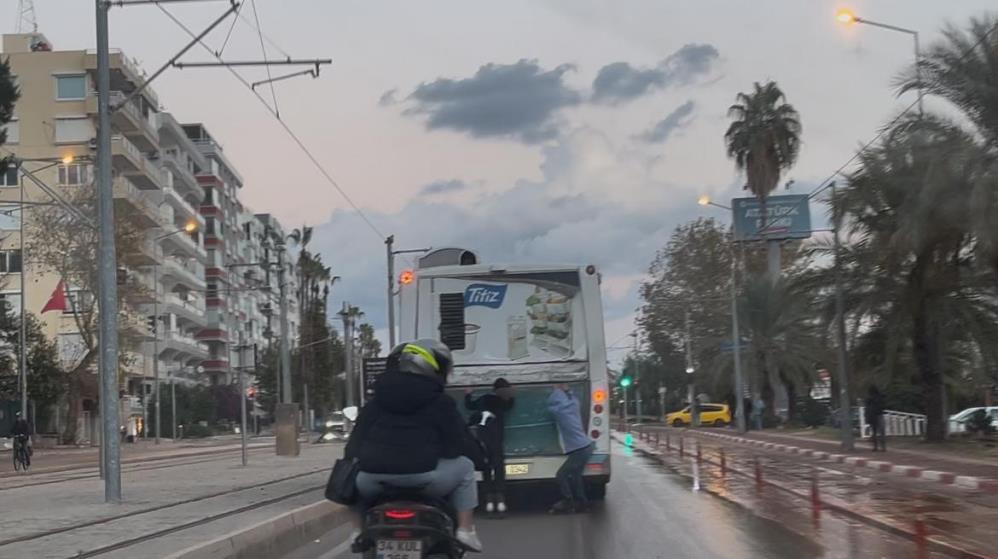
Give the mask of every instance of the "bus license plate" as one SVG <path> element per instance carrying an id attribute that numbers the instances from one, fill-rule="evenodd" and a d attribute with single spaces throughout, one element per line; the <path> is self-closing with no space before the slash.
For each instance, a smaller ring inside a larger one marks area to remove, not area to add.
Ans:
<path id="1" fill-rule="evenodd" d="M 506 475 L 510 476 L 517 475 L 524 475 L 528 473 L 529 469 L 529 464 L 507 464 L 505 467 L 505 471 Z"/>
<path id="2" fill-rule="evenodd" d="M 376 559 L 422 559 L 422 540 L 377 540 L 376 544 Z"/>

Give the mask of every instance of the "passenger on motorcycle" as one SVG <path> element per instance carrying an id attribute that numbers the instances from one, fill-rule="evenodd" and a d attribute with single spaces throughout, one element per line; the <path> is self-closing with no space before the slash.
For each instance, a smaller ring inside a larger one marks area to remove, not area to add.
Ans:
<path id="1" fill-rule="evenodd" d="M 478 503 L 474 461 L 481 450 L 476 447 L 454 400 L 443 392 L 449 375 L 453 370 L 453 359 L 446 345 L 434 340 L 418 340 L 398 345 L 389 354 L 385 372 L 378 378 L 373 397 L 361 410 L 344 452 L 346 458 L 359 458 L 359 471 L 356 482 L 362 511 L 386 490 L 384 485 L 415 489 L 429 497 L 448 498 L 457 514 L 457 539 L 470 548 L 481 552 L 482 546 L 474 527 L 473 512 Z"/>

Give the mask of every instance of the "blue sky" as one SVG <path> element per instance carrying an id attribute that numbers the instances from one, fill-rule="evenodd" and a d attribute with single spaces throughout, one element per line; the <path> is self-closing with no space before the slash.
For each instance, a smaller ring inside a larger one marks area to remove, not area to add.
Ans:
<path id="1" fill-rule="evenodd" d="M 896 98 L 892 78 L 912 57 L 911 37 L 866 26 L 842 27 L 832 17 L 841 3 L 822 0 L 684 1 L 509 0 L 503 3 L 382 1 L 378 2 L 255 0 L 264 32 L 289 55 L 334 59 L 317 79 L 299 78 L 275 86 L 280 114 L 374 226 L 369 226 L 301 152 L 257 99 L 224 70 L 170 70 L 154 85 L 166 108 L 185 121 L 204 121 L 246 179 L 243 198 L 257 211 L 274 213 L 290 228 L 306 223 L 316 226 L 315 247 L 343 280 L 334 287 L 333 306 L 346 299 L 362 307 L 377 328 L 385 327 L 384 248 L 377 232 L 396 235 L 398 247 L 465 245 L 496 261 L 564 261 L 596 264 L 603 270 L 608 343 L 632 329 L 638 286 L 650 261 L 675 225 L 712 211 L 695 205 L 702 192 L 722 201 L 739 194 L 742 182 L 722 149 L 727 107 L 755 81 L 776 80 L 802 115 L 803 146 L 798 165 L 788 173 L 801 191 L 825 178 L 914 97 Z M 151 72 L 183 45 L 188 37 L 154 6 L 112 10 L 111 41 Z M 919 30 L 924 45 L 934 41 L 943 22 L 963 23 L 995 5 L 985 0 L 855 0 L 848 5 L 865 17 Z M 94 46 L 92 1 L 36 0 L 39 27 L 59 50 Z M 223 54 L 232 60 L 260 58 L 259 37 L 240 20 Z M 224 1 L 169 6 L 183 22 L 200 29 L 225 9 Z M 207 41 L 217 49 L 229 28 L 224 24 Z M 195 49 L 184 60 L 205 60 L 209 54 Z M 264 78 L 264 70 L 246 70 L 250 82 Z M 948 110 L 936 100 L 928 100 L 929 110 Z M 252 2 L 242 12 L 252 21 Z M 260 93 L 272 103 L 269 88 Z"/>

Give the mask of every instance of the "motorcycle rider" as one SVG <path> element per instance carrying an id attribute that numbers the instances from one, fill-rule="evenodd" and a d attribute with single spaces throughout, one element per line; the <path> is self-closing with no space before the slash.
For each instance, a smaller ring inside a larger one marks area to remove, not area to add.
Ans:
<path id="1" fill-rule="evenodd" d="M 361 410 L 344 452 L 345 458 L 359 458 L 359 471 L 356 482 L 362 510 L 384 491 L 383 483 L 396 487 L 413 488 L 428 496 L 449 499 L 457 514 L 456 539 L 471 549 L 481 552 L 482 546 L 474 526 L 473 513 L 478 501 L 474 461 L 477 449 L 454 400 L 443 392 L 448 376 L 453 370 L 453 359 L 449 348 L 436 340 L 422 339 L 397 345 L 388 356 L 386 370 L 377 381 L 373 397 Z"/>

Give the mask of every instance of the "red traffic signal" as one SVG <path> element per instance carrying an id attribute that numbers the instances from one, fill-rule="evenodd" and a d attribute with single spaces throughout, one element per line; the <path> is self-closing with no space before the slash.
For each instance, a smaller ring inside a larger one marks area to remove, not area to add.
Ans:
<path id="1" fill-rule="evenodd" d="M 247 399 L 251 400 L 255 399 L 256 393 L 257 391 L 255 387 L 250 387 L 246 389 L 246 395 Z"/>

